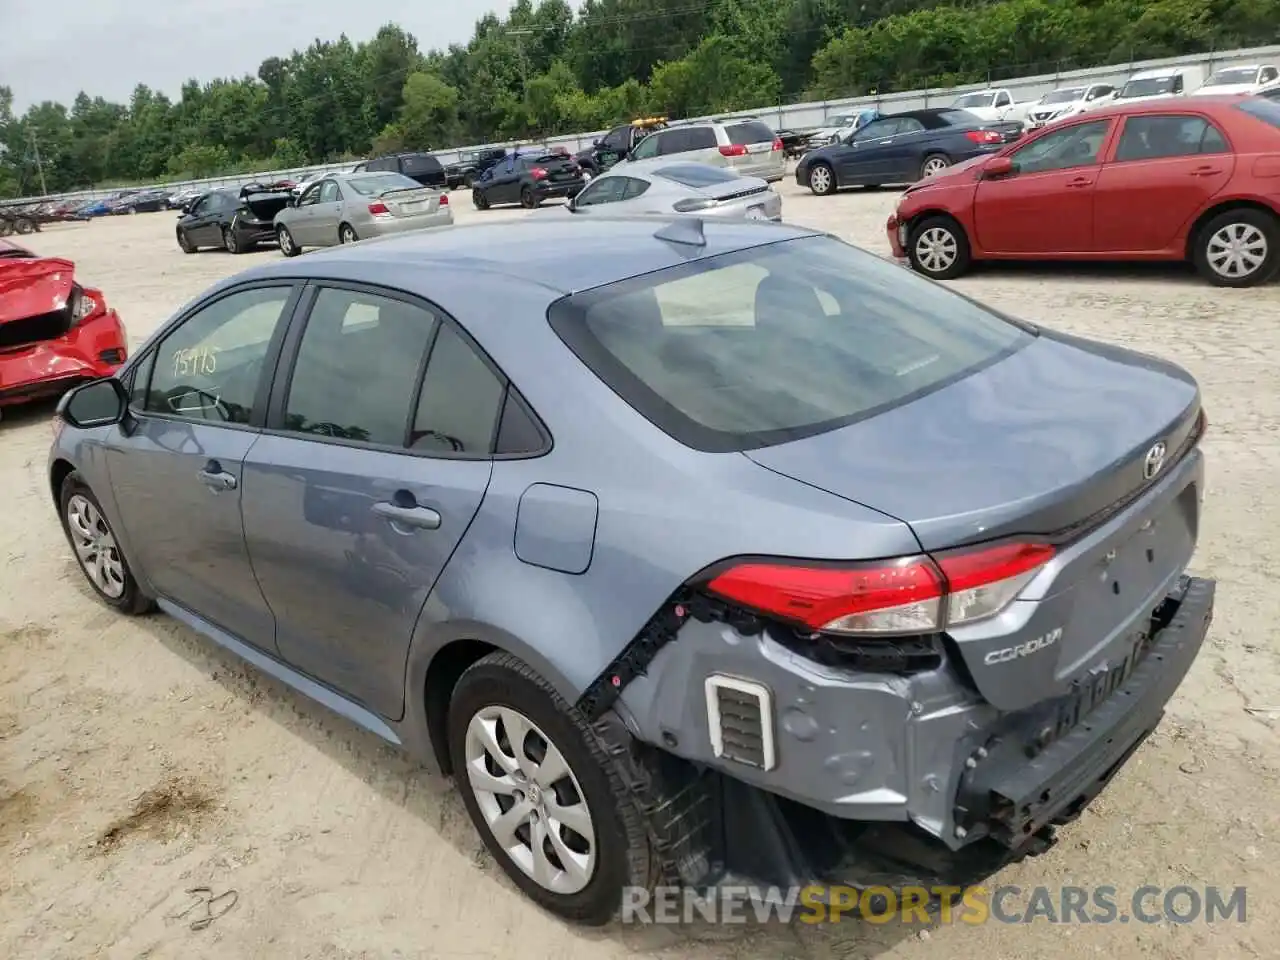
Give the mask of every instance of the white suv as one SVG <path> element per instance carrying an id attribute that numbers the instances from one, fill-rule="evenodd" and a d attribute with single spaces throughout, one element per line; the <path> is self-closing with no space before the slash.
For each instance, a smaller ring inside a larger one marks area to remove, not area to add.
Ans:
<path id="1" fill-rule="evenodd" d="M 741 175 L 758 177 L 770 182 L 780 181 L 786 174 L 786 160 L 781 141 L 768 125 L 754 118 L 731 118 L 733 119 L 676 123 L 650 134 L 638 143 L 620 164 L 677 156 L 681 159 L 704 162 L 733 169 Z"/>

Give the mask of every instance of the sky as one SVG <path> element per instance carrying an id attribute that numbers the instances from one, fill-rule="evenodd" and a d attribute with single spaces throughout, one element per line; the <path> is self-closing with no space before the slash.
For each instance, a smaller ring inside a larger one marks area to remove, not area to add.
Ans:
<path id="1" fill-rule="evenodd" d="M 32 103 L 50 99 L 69 105 L 79 91 L 125 103 L 138 82 L 176 98 L 184 81 L 193 77 L 204 83 L 217 77 L 254 74 L 262 60 L 307 47 L 316 37 L 332 41 L 344 32 L 354 41 L 369 39 L 385 22 L 395 22 L 415 36 L 424 51 L 471 39 L 476 19 L 491 11 L 505 14 L 514 0 L 294 0 L 0 0 L 0 84 L 12 88 L 18 114 Z"/>

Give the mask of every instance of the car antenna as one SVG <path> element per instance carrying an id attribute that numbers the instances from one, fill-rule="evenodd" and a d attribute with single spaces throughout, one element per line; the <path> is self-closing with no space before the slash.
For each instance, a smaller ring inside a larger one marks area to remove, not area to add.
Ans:
<path id="1" fill-rule="evenodd" d="M 655 238 L 676 244 L 701 247 L 706 245 L 702 219 L 697 217 L 681 217 L 665 225 L 654 234 Z"/>

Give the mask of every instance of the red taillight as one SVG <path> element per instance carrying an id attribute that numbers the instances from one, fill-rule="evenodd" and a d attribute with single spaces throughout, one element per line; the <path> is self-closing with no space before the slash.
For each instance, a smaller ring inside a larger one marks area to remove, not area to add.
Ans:
<path id="1" fill-rule="evenodd" d="M 534 167 L 529 170 L 532 179 L 541 180 L 547 178 L 548 175 L 546 169 L 539 167 Z"/>
<path id="2" fill-rule="evenodd" d="M 732 157 L 743 156 L 747 154 L 747 149 L 744 145 L 736 144 L 723 145 L 718 148 L 720 153 L 726 157 Z"/>
<path id="3" fill-rule="evenodd" d="M 375 217 L 381 217 L 390 216 L 390 210 L 382 201 L 376 201 L 368 205 L 368 212 Z"/>
<path id="4" fill-rule="evenodd" d="M 1054 549 L 1047 544 L 1007 543 L 991 547 L 950 552 L 933 559 L 923 555 L 844 566 L 810 566 L 788 563 L 751 562 L 735 565 L 714 577 L 706 587 L 710 592 L 743 606 L 799 624 L 815 632 L 882 635 L 928 633 L 991 616 L 1005 608 L 1053 555 Z"/>
<path id="5" fill-rule="evenodd" d="M 772 151 L 779 151 L 784 149 L 782 138 L 777 137 L 773 140 L 772 147 Z"/>
<path id="6" fill-rule="evenodd" d="M 449 206 L 449 198 L 447 194 L 441 194 L 439 201 L 439 206 Z"/>
<path id="7" fill-rule="evenodd" d="M 965 136 L 973 142 L 979 144 L 993 144 L 1003 142 L 1004 138 L 1000 133 L 990 130 L 972 130 L 966 132 Z"/>

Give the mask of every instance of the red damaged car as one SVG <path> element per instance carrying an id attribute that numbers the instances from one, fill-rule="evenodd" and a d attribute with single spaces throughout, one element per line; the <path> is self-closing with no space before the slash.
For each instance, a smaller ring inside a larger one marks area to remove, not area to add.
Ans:
<path id="1" fill-rule="evenodd" d="M 107 305 L 101 291 L 79 285 L 74 278 L 74 263 L 64 259 L 41 257 L 9 241 L 0 239 L 0 414 L 5 406 L 60 394 L 80 382 L 112 375 L 127 358 L 126 331 L 117 313 Z"/>
<path id="2" fill-rule="evenodd" d="M 945 280 L 962 274 L 974 260 L 1029 260 L 1191 261 L 1208 281 L 1218 286 L 1245 287 L 1268 281 L 1280 268 L 1280 103 L 1261 97 L 1236 95 L 1153 99 L 1126 106 L 1122 102 L 1053 123 L 995 154 L 952 167 L 914 185 L 904 193 L 885 227 L 893 254 L 927 276 Z"/>

